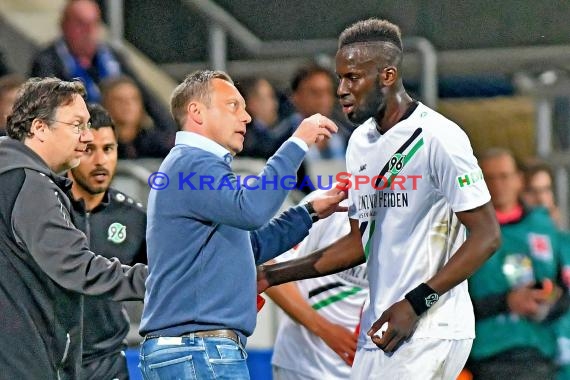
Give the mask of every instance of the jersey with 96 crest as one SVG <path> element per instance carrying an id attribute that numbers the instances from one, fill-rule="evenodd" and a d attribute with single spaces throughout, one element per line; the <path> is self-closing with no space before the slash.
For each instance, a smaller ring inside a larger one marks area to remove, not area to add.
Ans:
<path id="1" fill-rule="evenodd" d="M 384 134 L 380 134 L 374 119 L 370 119 L 355 130 L 351 137 L 346 156 L 350 182 L 349 196 L 350 202 L 349 217 L 358 220 L 367 262 L 370 287 L 370 304 L 363 316 L 359 345 L 372 348 L 376 347 L 365 334 L 371 326 L 389 306 L 403 299 L 405 294 L 435 275 L 463 243 L 466 231 L 454 213 L 476 208 L 490 201 L 489 193 L 467 137 L 456 124 L 418 102 L 411 113 Z M 466 281 L 440 297 L 439 301 L 421 318 L 414 334 L 415 338 L 467 339 L 474 338 L 474 317 Z"/>

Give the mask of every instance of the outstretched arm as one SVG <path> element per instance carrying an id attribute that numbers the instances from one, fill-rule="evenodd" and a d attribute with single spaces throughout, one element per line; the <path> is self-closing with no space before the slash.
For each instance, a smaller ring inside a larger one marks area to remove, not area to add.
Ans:
<path id="1" fill-rule="evenodd" d="M 312 225 L 311 219 L 308 214 L 308 205 L 299 205 L 291 208 L 272 220 L 261 228 L 250 233 L 251 241 L 256 263 L 264 263 L 289 249 L 303 240 L 308 233 Z M 336 212 L 342 212 L 348 209 L 338 204 L 346 198 L 346 192 L 333 187 L 333 188 L 306 203 L 310 204 L 311 211 L 316 214 L 315 218 L 321 219 L 326 218 Z"/>
<path id="2" fill-rule="evenodd" d="M 467 227 L 469 234 L 466 240 L 449 261 L 425 284 L 440 296 L 468 278 L 485 262 L 498 247 L 500 243 L 500 231 L 491 202 L 471 210 L 456 213 L 462 223 Z M 415 326 L 420 317 L 408 299 L 404 299 L 389 307 L 372 326 L 368 333 L 376 345 L 386 352 L 395 351 L 402 342 L 412 335 Z M 374 334 L 388 321 L 388 328 L 382 337 Z"/>
<path id="3" fill-rule="evenodd" d="M 365 262 L 364 252 L 362 248 L 360 233 L 357 220 L 350 219 L 351 230 L 348 235 L 341 238 L 334 243 L 307 256 L 297 259 L 273 265 L 262 265 L 258 267 L 258 293 L 265 291 L 268 287 L 302 279 L 318 277 L 329 274 L 336 273 L 363 263 Z"/>

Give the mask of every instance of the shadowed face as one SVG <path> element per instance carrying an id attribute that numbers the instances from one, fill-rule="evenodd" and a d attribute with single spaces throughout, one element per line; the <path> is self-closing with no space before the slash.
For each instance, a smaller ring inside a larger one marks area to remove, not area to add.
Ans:
<path id="1" fill-rule="evenodd" d="M 343 47 L 336 53 L 336 72 L 339 78 L 339 83 L 337 91 L 337 95 L 342 106 L 343 112 L 349 120 L 359 125 L 371 117 L 383 114 L 386 104 L 386 98 L 381 80 L 378 64 L 374 58 L 369 53 L 369 49 L 365 48 L 358 44 L 354 44 Z"/>
<path id="2" fill-rule="evenodd" d="M 139 126 L 144 114 L 144 104 L 139 89 L 133 84 L 124 82 L 117 84 L 110 89 L 104 96 L 103 101 L 105 106 L 116 125 Z"/>
<path id="3" fill-rule="evenodd" d="M 293 102 L 298 112 L 305 117 L 311 116 L 316 113 L 320 113 L 326 116 L 330 116 L 332 113 L 334 105 L 334 89 L 331 77 L 325 73 L 321 72 L 316 72 L 303 80 L 299 85 L 292 97 Z"/>
<path id="4" fill-rule="evenodd" d="M 543 206 L 549 209 L 551 209 L 555 207 L 554 195 L 552 185 L 552 180 L 548 172 L 544 171 L 538 171 L 529 179 L 524 193 L 526 202 L 532 206 Z"/>
<path id="5" fill-rule="evenodd" d="M 253 117 L 268 126 L 272 126 L 278 119 L 278 102 L 273 88 L 269 82 L 264 79 L 260 79 L 258 82 L 254 91 L 247 101 L 247 106 L 249 111 Z"/>
<path id="6" fill-rule="evenodd" d="M 480 166 L 483 172 L 485 180 L 491 195 L 491 199 L 494 206 L 498 211 L 508 212 L 518 204 L 518 199 L 522 189 L 522 175 L 518 170 L 514 159 L 508 155 L 504 154 L 499 156 L 485 159 L 480 162 Z"/>
<path id="7" fill-rule="evenodd" d="M 117 143 L 114 132 L 111 127 L 102 127 L 96 130 L 92 130 L 93 136 L 93 141 L 87 144 L 87 147 L 81 158 L 80 164 L 71 170 L 71 179 L 81 188 L 89 194 L 94 195 L 104 193 L 109 187 L 116 170 L 117 162 Z"/>
<path id="8" fill-rule="evenodd" d="M 18 93 L 18 88 L 14 88 L 5 92 L 0 99 L 0 129 L 4 129 L 6 125 L 8 115 L 12 112 L 12 108 L 16 100 Z"/>
<path id="9" fill-rule="evenodd" d="M 94 1 L 86 0 L 79 0 L 72 3 L 67 7 L 63 16 L 61 25 L 64 37 L 72 54 L 77 56 L 86 57 L 91 57 L 95 55 L 100 40 L 102 28 L 101 27 L 101 16 L 99 7 Z"/>

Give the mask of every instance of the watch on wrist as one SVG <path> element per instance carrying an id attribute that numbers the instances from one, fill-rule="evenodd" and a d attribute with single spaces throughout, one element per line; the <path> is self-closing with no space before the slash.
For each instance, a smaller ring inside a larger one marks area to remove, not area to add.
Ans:
<path id="1" fill-rule="evenodd" d="M 439 294 L 425 283 L 422 283 L 414 289 L 406 294 L 405 297 L 410 303 L 416 314 L 419 316 L 421 315 L 433 306 L 439 299 Z"/>
<path id="2" fill-rule="evenodd" d="M 311 202 L 306 202 L 304 205 L 304 206 L 309 214 L 309 215 L 311 218 L 313 223 L 314 223 L 320 219 Z"/>

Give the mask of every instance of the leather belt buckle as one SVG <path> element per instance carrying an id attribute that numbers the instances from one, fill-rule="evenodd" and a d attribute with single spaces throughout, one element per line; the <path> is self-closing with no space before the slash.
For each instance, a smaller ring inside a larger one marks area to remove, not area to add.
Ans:
<path id="1" fill-rule="evenodd" d="M 220 330 L 215 330 L 197 331 L 193 333 L 195 337 L 208 338 L 206 337 L 223 338 L 227 338 L 235 342 L 236 344 L 241 345 L 239 337 L 235 331 L 228 329 L 218 329 Z"/>

